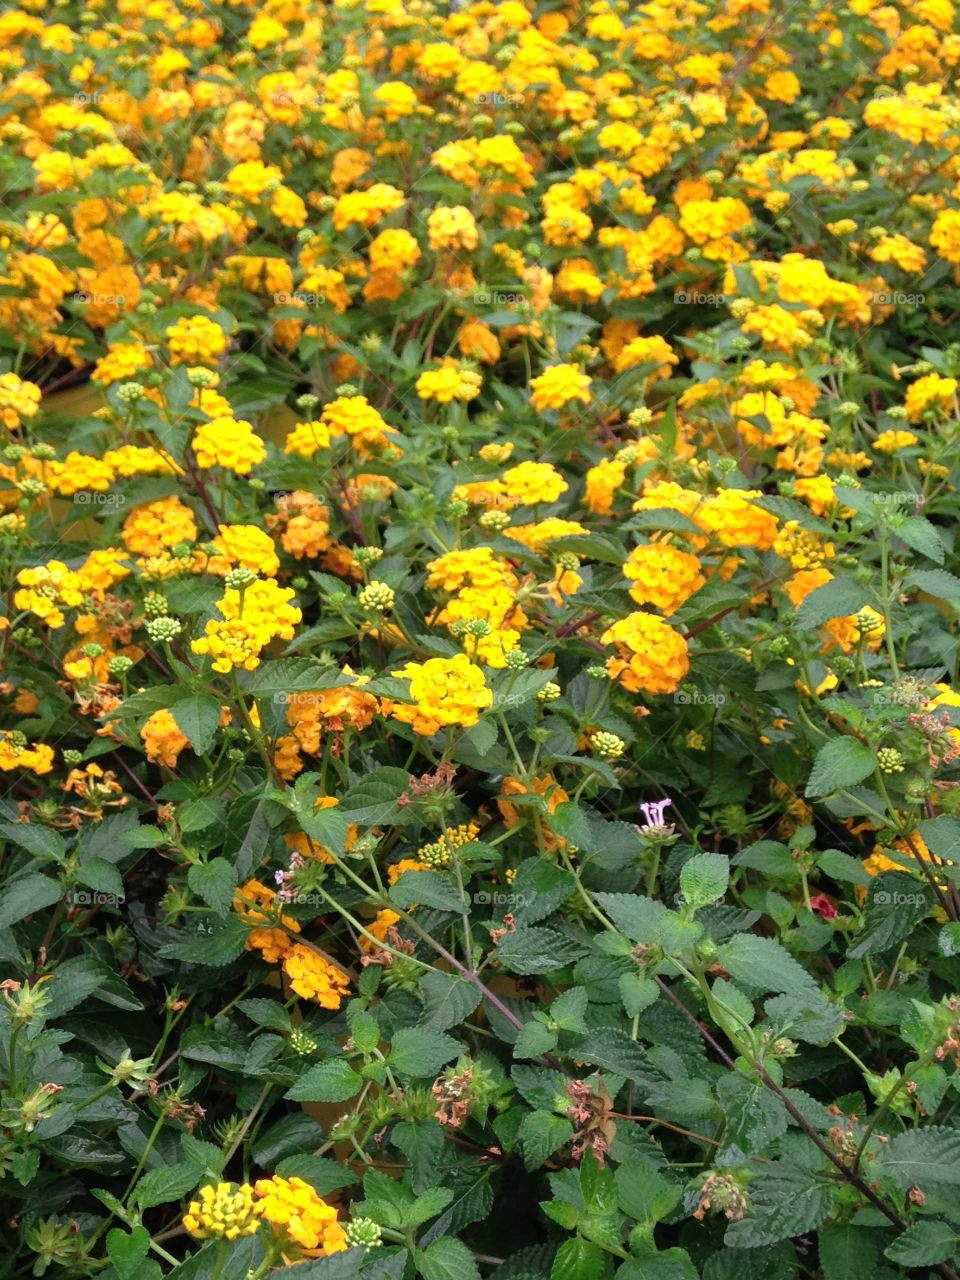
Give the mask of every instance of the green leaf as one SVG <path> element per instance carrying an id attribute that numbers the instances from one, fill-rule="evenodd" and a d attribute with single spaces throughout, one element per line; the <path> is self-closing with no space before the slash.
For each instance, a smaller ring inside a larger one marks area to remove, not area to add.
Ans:
<path id="1" fill-rule="evenodd" d="M 585 988 L 575 987 L 564 992 L 552 1001 L 547 1012 L 551 1022 L 556 1024 L 562 1031 L 581 1032 L 587 1031 L 585 1016 L 588 1004 L 588 994 Z"/>
<path id="2" fill-rule="evenodd" d="M 53 829 L 33 823 L 0 822 L 0 838 L 9 840 L 15 848 L 24 849 L 37 858 L 47 858 L 61 863 L 66 853 L 66 844 L 62 835 Z"/>
<path id="3" fill-rule="evenodd" d="M 410 870 L 403 873 L 389 892 L 390 899 L 402 909 L 422 904 L 443 911 L 452 911 L 462 914 L 468 906 L 453 881 L 446 876 L 434 870 Z"/>
<path id="4" fill-rule="evenodd" d="M 859 1227 L 849 1223 L 828 1222 L 823 1224 L 818 1234 L 818 1248 L 820 1264 L 824 1280 L 872 1280 L 876 1273 L 876 1265 L 879 1249 L 875 1231 L 871 1228 Z"/>
<path id="5" fill-rule="evenodd" d="M 816 861 L 818 868 L 838 881 L 851 882 L 862 887 L 870 887 L 872 878 L 859 860 L 841 851 L 834 849 L 829 849 L 816 854 Z"/>
<path id="6" fill-rule="evenodd" d="M 194 751 L 199 755 L 207 754 L 213 743 L 222 713 L 222 706 L 218 699 L 204 695 L 190 695 L 172 704 L 170 710 L 181 731 L 188 739 Z"/>
<path id="7" fill-rule="evenodd" d="M 835 577 L 813 591 L 804 599 L 797 612 L 795 626 L 798 631 L 810 630 L 833 618 L 855 615 L 869 601 L 870 595 L 866 586 L 852 579 Z"/>
<path id="8" fill-rule="evenodd" d="M 765 1085 L 748 1079 L 734 1072 L 729 1072 L 718 1080 L 716 1088 L 717 1096 L 725 1114 L 724 1144 L 737 1147 L 747 1155 L 759 1154 L 765 1147 L 786 1132 L 788 1125 L 788 1115 L 782 1103 Z"/>
<path id="9" fill-rule="evenodd" d="M 727 857 L 716 853 L 704 852 L 694 856 L 685 863 L 680 874 L 680 883 L 684 901 L 695 908 L 706 906 L 724 897 L 729 880 L 729 861 Z"/>
<path id="10" fill-rule="evenodd" d="M 877 765 L 876 753 L 853 737 L 843 737 L 828 741 L 817 754 L 805 793 L 807 797 L 817 797 L 858 784 L 874 772 Z"/>
<path id="11" fill-rule="evenodd" d="M 765 1005 L 766 1015 L 777 1023 L 781 1033 L 813 1044 L 826 1045 L 837 1036 L 844 1026 L 843 1011 L 818 993 L 805 992 L 799 995 L 785 994 L 769 999 Z"/>
<path id="12" fill-rule="evenodd" d="M 928 1127 L 898 1134 L 882 1147 L 876 1163 L 905 1190 L 916 1184 L 923 1188 L 930 1186 L 937 1188 L 960 1185 L 960 1130 L 939 1126 Z"/>
<path id="13" fill-rule="evenodd" d="M 5 885 L 0 903 L 0 928 L 13 924 L 34 913 L 59 901 L 63 895 L 63 888 L 59 882 L 39 873 L 30 873 Z"/>
<path id="14" fill-rule="evenodd" d="M 480 1000 L 480 992 L 476 984 L 456 976 L 436 971 L 424 974 L 419 983 L 419 991 L 424 1004 L 425 1015 L 420 1021 L 426 1026 L 443 1031 L 464 1021 L 474 1012 Z"/>
<path id="15" fill-rule="evenodd" d="M 179 1266 L 172 1269 L 168 1274 L 174 1280 L 244 1280 L 251 1270 L 255 1269 L 263 1256 L 263 1245 L 259 1236 L 241 1238 L 232 1242 L 226 1255 L 225 1263 L 221 1263 L 223 1255 L 221 1241 L 212 1240 L 197 1252 L 190 1255 Z M 333 1256 L 338 1258 L 343 1257 L 342 1253 Z M 142 1280 L 139 1274 L 135 1280 Z"/>
<path id="16" fill-rule="evenodd" d="M 593 1030 L 570 1049 L 570 1054 L 574 1059 L 594 1065 L 644 1085 L 651 1085 L 656 1079 L 644 1050 L 626 1031 L 618 1027 L 600 1027 Z"/>
<path id="17" fill-rule="evenodd" d="M 951 1257 L 957 1249 L 958 1239 L 954 1231 L 943 1222 L 931 1221 L 918 1221 L 912 1225 L 886 1248 L 885 1256 L 895 1262 L 908 1267 L 932 1265 L 945 1261 Z"/>
<path id="18" fill-rule="evenodd" d="M 237 882 L 236 870 L 225 858 L 215 857 L 206 863 L 197 863 L 190 867 L 187 878 L 190 889 L 205 901 L 210 907 L 219 912 L 225 912 L 230 905 Z"/>
<path id="19" fill-rule="evenodd" d="M 347 1101 L 358 1093 L 364 1083 L 362 1078 L 345 1059 L 335 1058 L 313 1065 L 288 1091 L 284 1097 L 297 1101 L 334 1102 Z"/>
<path id="20" fill-rule="evenodd" d="M 180 1163 L 165 1166 L 146 1172 L 140 1179 L 134 1192 L 134 1199 L 142 1210 L 177 1200 L 183 1197 L 197 1186 L 204 1174 L 203 1168 L 194 1163 Z"/>
<path id="21" fill-rule="evenodd" d="M 351 788 L 342 799 L 338 812 L 350 822 L 365 826 L 372 826 L 399 820 L 400 812 L 396 799 L 407 790 L 408 774 L 404 770 L 390 766 L 383 766 L 368 773 L 361 782 Z"/>
<path id="22" fill-rule="evenodd" d="M 453 1190 L 448 1187 L 431 1187 L 417 1198 L 405 1215 L 405 1225 L 420 1226 L 441 1213 L 453 1199 Z"/>
<path id="23" fill-rule="evenodd" d="M 150 1245 L 150 1236 L 144 1227 L 138 1225 L 129 1233 L 119 1229 L 109 1231 L 106 1240 L 107 1253 L 117 1273 L 118 1280 L 137 1280 L 148 1273 L 149 1267 L 145 1265 Z"/>
<path id="24" fill-rule="evenodd" d="M 662 904 L 648 897 L 632 894 L 598 892 L 594 896 L 601 907 L 620 931 L 631 941 L 650 944 L 659 940 L 661 921 L 666 909 Z"/>
<path id="25" fill-rule="evenodd" d="M 659 1252 L 651 1251 L 630 1259 L 619 1268 L 616 1274 L 618 1280 L 698 1280 L 698 1273 L 687 1251 L 681 1248 L 675 1247 Z"/>
<path id="26" fill-rule="evenodd" d="M 48 1018 L 61 1017 L 92 997 L 112 1006 L 130 1012 L 141 1011 L 143 1006 L 126 984 L 106 963 L 91 955 L 83 955 L 74 957 L 57 966 L 49 983 L 45 987 L 50 1002 L 45 1011 Z"/>
<path id="27" fill-rule="evenodd" d="M 798 878 L 797 865 L 787 846 L 775 841 L 761 840 L 748 846 L 734 857 L 733 864 L 760 871 L 765 874 L 788 879 Z"/>
<path id="28" fill-rule="evenodd" d="M 513 1057 L 520 1059 L 535 1058 L 554 1049 L 557 1043 L 557 1035 L 536 1018 L 525 1023 L 518 1035 L 513 1047 Z"/>
<path id="29" fill-rule="evenodd" d="M 123 879 L 115 865 L 101 857 L 88 857 L 78 867 L 76 873 L 79 882 L 98 893 L 112 897 L 118 902 L 122 902 L 125 896 Z M 74 904 L 79 904 L 82 900 L 78 893 L 74 892 L 71 897 Z"/>
<path id="30" fill-rule="evenodd" d="M 730 1222 L 723 1239 L 728 1246 L 751 1248 L 799 1236 L 820 1226 L 830 1212 L 837 1188 L 829 1183 L 816 1181 L 813 1175 L 798 1166 L 774 1166 L 770 1173 L 762 1176 L 751 1186 L 749 1215 L 741 1220 Z"/>
<path id="31" fill-rule="evenodd" d="M 414 1256 L 417 1267 L 424 1280 L 480 1280 L 480 1272 L 472 1253 L 462 1241 L 449 1235 L 434 1241 L 425 1250 L 417 1250 Z"/>
<path id="32" fill-rule="evenodd" d="M 192 928 L 186 929 L 176 938 L 162 944 L 159 949 L 161 955 L 188 963 L 216 967 L 227 966 L 243 952 L 249 929 L 235 913 L 228 913 L 221 918 L 212 917 L 198 921 Z"/>
<path id="33" fill-rule="evenodd" d="M 519 924 L 532 925 L 549 916 L 571 895 L 575 887 L 575 879 L 569 871 L 542 857 L 534 857 L 523 861 L 518 868 L 510 888 L 518 904 L 514 913 Z"/>
<path id="34" fill-rule="evenodd" d="M 516 672 L 509 671 L 499 676 L 493 683 L 496 709 L 500 711 L 512 710 L 530 701 L 549 683 L 555 679 L 557 672 L 553 669 L 538 668 Z"/>
<path id="35" fill-rule="evenodd" d="M 615 1172 L 615 1184 L 621 1209 L 640 1224 L 651 1227 L 667 1216 L 680 1201 L 682 1194 L 681 1189 L 667 1181 L 665 1177 L 655 1170 L 637 1161 L 620 1165 Z"/>
<path id="36" fill-rule="evenodd" d="M 393 1037 L 387 1064 L 400 1075 L 410 1078 L 436 1077 L 443 1066 L 461 1054 L 462 1048 L 461 1043 L 444 1032 L 425 1027 L 411 1027 L 398 1030 Z"/>
<path id="37" fill-rule="evenodd" d="M 598 1280 L 604 1268 L 604 1251 L 597 1245 L 578 1236 L 562 1244 L 554 1260 L 550 1275 L 550 1280 Z"/>
<path id="38" fill-rule="evenodd" d="M 920 570 L 910 573 L 905 584 L 908 589 L 917 589 L 940 599 L 950 600 L 956 602 L 960 602 L 960 578 L 942 569 L 934 570 Z"/>
<path id="39" fill-rule="evenodd" d="M 589 950 L 587 946 L 555 930 L 542 927 L 532 927 L 505 934 L 494 954 L 504 968 L 514 973 L 525 975 L 544 973 L 561 968 L 584 955 Z"/>
<path id="40" fill-rule="evenodd" d="M 875 877 L 868 891 L 867 908 L 861 922 L 861 932 L 847 954 L 851 959 L 888 950 L 912 934 L 917 924 L 929 914 L 934 895 L 928 885 L 897 871 L 888 871 Z"/>
<path id="41" fill-rule="evenodd" d="M 621 999 L 628 1016 L 635 1017 L 657 1000 L 661 991 L 654 980 L 643 976 L 637 972 L 631 971 L 621 975 L 618 982 Z"/>
<path id="42" fill-rule="evenodd" d="M 747 933 L 738 935 L 719 948 L 718 960 L 733 980 L 748 990 L 770 991 L 797 994 L 806 991 L 819 995 L 819 989 L 811 976 L 780 944 L 769 938 Z"/>
<path id="43" fill-rule="evenodd" d="M 526 1168 L 530 1170 L 538 1169 L 551 1154 L 569 1141 L 573 1134 L 573 1126 L 570 1120 L 546 1110 L 535 1110 L 525 1114 L 521 1123 L 518 1136 Z M 558 1085 L 556 1089 L 559 1093 L 562 1086 Z"/>
<path id="44" fill-rule="evenodd" d="M 905 518 L 894 531 L 895 535 L 916 551 L 942 566 L 945 556 L 945 549 L 936 527 L 931 522 L 920 516 L 911 516 Z"/>
<path id="45" fill-rule="evenodd" d="M 246 678 L 243 683 L 246 691 L 259 699 L 277 696 L 285 697 L 294 692 L 317 691 L 338 687 L 352 682 L 336 667 L 323 665 L 314 658 L 290 656 L 265 662 Z"/>

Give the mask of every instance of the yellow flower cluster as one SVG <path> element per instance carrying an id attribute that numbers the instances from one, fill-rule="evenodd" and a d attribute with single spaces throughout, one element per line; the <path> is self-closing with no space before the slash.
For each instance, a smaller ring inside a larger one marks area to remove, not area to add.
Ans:
<path id="1" fill-rule="evenodd" d="M 217 604 L 223 620 L 211 619 L 207 622 L 203 636 L 192 642 L 193 652 L 213 658 L 213 670 L 227 674 L 236 669 L 252 671 L 259 665 L 262 650 L 275 638 L 291 640 L 302 617 L 301 610 L 289 603 L 297 594 L 290 588 L 281 588 L 274 578 L 257 579 L 244 588 L 228 588 Z"/>
<path id="2" fill-rule="evenodd" d="M 266 447 L 249 422 L 226 416 L 216 418 L 198 428 L 193 439 L 193 448 L 199 467 L 206 469 L 219 466 L 240 475 L 249 475 L 252 469 L 266 458 Z"/>
<path id="3" fill-rule="evenodd" d="M 437 733 L 442 727 L 457 726 L 468 729 L 477 723 L 481 712 L 493 705 L 493 694 L 487 685 L 482 671 L 463 653 L 451 658 L 432 658 L 423 663 L 410 662 L 393 674 L 410 680 L 410 695 L 413 705 L 397 702 L 389 703 L 389 714 L 399 721 L 410 725 L 417 734 L 427 737 Z"/>
<path id="4" fill-rule="evenodd" d="M 675 691 L 689 671 L 688 645 L 682 635 L 656 615 L 637 611 L 614 623 L 601 637 L 603 644 L 616 646 L 617 656 L 608 658 L 606 666 L 609 674 L 631 692 L 645 692 L 651 694 L 667 694 Z"/>

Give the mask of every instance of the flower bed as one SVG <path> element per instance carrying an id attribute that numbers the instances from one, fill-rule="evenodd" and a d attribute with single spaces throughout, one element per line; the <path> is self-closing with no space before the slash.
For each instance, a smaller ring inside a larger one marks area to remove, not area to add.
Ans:
<path id="1" fill-rule="evenodd" d="M 288 1271 L 301 1280 L 871 1280 L 932 1272 L 957 1280 L 960 1022 L 960 712 L 957 549 L 960 208 L 960 37 L 951 0 L 780 6 L 758 1 L 590 4 L 154 0 L 147 5 L 32 1 L 0 14 L 0 416 L 7 439 L 0 455 L 1 1080 L 4 1274 L 123 1280 L 251 1280 Z"/>

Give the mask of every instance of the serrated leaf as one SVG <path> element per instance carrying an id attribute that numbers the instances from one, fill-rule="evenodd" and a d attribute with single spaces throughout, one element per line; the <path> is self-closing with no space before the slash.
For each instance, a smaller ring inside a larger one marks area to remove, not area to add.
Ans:
<path id="1" fill-rule="evenodd" d="M 816 863 L 819 868 L 836 880 L 853 883 L 862 887 L 869 887 L 872 878 L 859 860 L 839 850 L 829 849 L 816 854 Z"/>
<path id="2" fill-rule="evenodd" d="M 416 1265 L 423 1280 L 480 1280 L 480 1272 L 473 1255 L 464 1243 L 455 1237 L 449 1236 L 434 1240 L 425 1250 L 417 1250 L 415 1254 Z"/>
<path id="3" fill-rule="evenodd" d="M 753 1248 L 798 1236 L 819 1227 L 831 1210 L 837 1188 L 830 1183 L 817 1181 L 806 1170 L 791 1167 L 776 1168 L 752 1184 L 748 1216 L 739 1221 L 734 1221 L 727 1227 L 724 1240 L 727 1245 L 740 1248 Z"/>
<path id="4" fill-rule="evenodd" d="M 594 895 L 598 903 L 616 926 L 630 941 L 651 944 L 659 939 L 661 922 L 666 909 L 662 904 L 642 895 L 598 892 Z"/>
<path id="5" fill-rule="evenodd" d="M 517 974 L 526 975 L 550 972 L 573 962 L 585 954 L 589 947 L 555 930 L 542 927 L 532 927 L 505 934 L 495 952 L 496 958 L 505 969 Z"/>
<path id="6" fill-rule="evenodd" d="M 436 971 L 423 974 L 418 985 L 424 1005 L 423 1025 L 442 1031 L 461 1023 L 471 1016 L 479 1003 L 481 994 L 476 984 L 446 973 Z"/>
<path id="7" fill-rule="evenodd" d="M 66 854 L 66 844 L 62 835 L 56 830 L 33 823 L 0 822 L 0 838 L 9 840 L 15 848 L 23 849 L 36 857 L 49 859 L 61 862 Z"/>
<path id="8" fill-rule="evenodd" d="M 550 1155 L 569 1141 L 573 1134 L 573 1126 L 569 1119 L 544 1110 L 535 1110 L 524 1115 L 519 1131 L 519 1141 L 527 1170 L 538 1169 Z"/>
<path id="9" fill-rule="evenodd" d="M 59 901 L 63 895 L 63 888 L 59 882 L 39 873 L 30 873 L 5 885 L 0 903 L 0 928 L 13 924 L 34 913 Z"/>
<path id="10" fill-rule="evenodd" d="M 134 1192 L 134 1199 L 142 1210 L 180 1199 L 197 1186 L 204 1174 L 203 1168 L 194 1163 L 179 1163 L 150 1170 L 142 1175 Z"/>
<path id="11" fill-rule="evenodd" d="M 882 1147 L 877 1164 L 905 1190 L 916 1184 L 922 1188 L 960 1185 L 960 1131 L 942 1126 L 929 1126 L 924 1128 L 898 1134 Z"/>
<path id="12" fill-rule="evenodd" d="M 786 1132 L 788 1125 L 788 1115 L 781 1101 L 762 1083 L 749 1080 L 734 1072 L 729 1072 L 718 1080 L 716 1088 L 717 1096 L 725 1116 L 724 1141 L 726 1145 L 735 1146 L 748 1155 L 758 1154 L 769 1144 Z"/>
<path id="13" fill-rule="evenodd" d="M 534 1058 L 553 1050 L 557 1043 L 557 1035 L 536 1018 L 525 1023 L 518 1035 L 513 1047 L 513 1057 L 519 1059 L 525 1059 Z"/>
<path id="14" fill-rule="evenodd" d="M 601 1027 L 593 1030 L 582 1040 L 575 1043 L 570 1050 L 570 1056 L 577 1060 L 597 1066 L 648 1087 L 657 1081 L 657 1077 L 651 1068 L 644 1049 L 625 1031 L 618 1027 Z"/>
<path id="15" fill-rule="evenodd" d="M 404 770 L 390 766 L 384 766 L 373 770 L 343 796 L 339 807 L 339 813 L 350 822 L 365 826 L 371 826 L 396 821 L 400 813 L 397 801 L 400 795 L 404 793 L 408 784 L 408 775 Z"/>
<path id="16" fill-rule="evenodd" d="M 389 898 L 402 909 L 423 904 L 438 910 L 463 913 L 467 905 L 455 883 L 448 877 L 434 870 L 410 870 L 403 873 L 390 890 Z"/>
<path id="17" fill-rule="evenodd" d="M 736 936 L 719 947 L 718 960 L 734 981 L 748 990 L 770 991 L 795 994 L 805 991 L 820 995 L 819 989 L 811 976 L 781 945 L 772 939 L 749 933 Z"/>
<path id="18" fill-rule="evenodd" d="M 904 1266 L 911 1267 L 933 1265 L 947 1260 L 955 1253 L 958 1245 L 957 1235 L 946 1223 L 934 1221 L 918 1221 L 910 1226 L 886 1248 L 884 1256 Z"/>
<path id="19" fill-rule="evenodd" d="M 389 1066 L 401 1076 L 414 1078 L 435 1077 L 443 1066 L 463 1052 L 460 1042 L 443 1032 L 428 1027 L 410 1027 L 399 1030 L 393 1037 L 388 1062 Z"/>
<path id="20" fill-rule="evenodd" d="M 911 573 L 907 579 L 906 586 L 910 589 L 920 590 L 939 599 L 949 600 L 960 603 L 960 578 L 942 569 L 934 570 L 918 570 Z"/>
<path id="21" fill-rule="evenodd" d="M 312 1066 L 287 1092 L 285 1097 L 294 1101 L 343 1102 L 353 1098 L 363 1086 L 363 1079 L 345 1059 L 330 1059 Z"/>
<path id="22" fill-rule="evenodd" d="M 817 797 L 858 784 L 874 772 L 877 766 L 876 753 L 853 737 L 841 737 L 828 742 L 818 751 L 805 792 L 807 797 Z"/>
<path id="23" fill-rule="evenodd" d="M 189 868 L 187 879 L 190 889 L 200 897 L 209 906 L 219 912 L 223 912 L 230 906 L 237 881 L 235 869 L 227 860 L 221 857 L 215 857 L 206 863 L 196 863 Z"/>
<path id="24" fill-rule="evenodd" d="M 604 1268 L 604 1253 L 600 1246 L 577 1236 L 561 1245 L 554 1260 L 550 1275 L 550 1280 L 597 1280 Z"/>
<path id="25" fill-rule="evenodd" d="M 724 896 L 729 880 L 729 860 L 723 855 L 707 852 L 696 855 L 688 860 L 681 869 L 680 882 L 684 900 L 688 905 L 699 908 L 715 902 Z"/>
<path id="26" fill-rule="evenodd" d="M 795 626 L 798 631 L 810 630 L 834 618 L 854 615 L 869 601 L 870 595 L 866 586 L 852 579 L 835 577 L 813 591 L 804 599 L 797 612 Z"/>
<path id="27" fill-rule="evenodd" d="M 221 918 L 213 917 L 197 921 L 193 929 L 185 930 L 176 938 L 161 944 L 159 950 L 161 955 L 188 963 L 214 967 L 227 966 L 243 952 L 249 929 L 235 913 L 228 913 Z"/>
<path id="28" fill-rule="evenodd" d="M 207 753 L 214 741 L 222 713 L 222 707 L 219 699 L 202 695 L 190 695 L 177 701 L 170 706 L 170 710 L 182 733 L 186 736 L 195 752 L 200 756 Z"/>
<path id="29" fill-rule="evenodd" d="M 824 1280 L 873 1280 L 879 1249 L 875 1231 L 849 1223 L 829 1222 L 822 1225 L 818 1235 L 818 1248 L 820 1264 Z"/>
<path id="30" fill-rule="evenodd" d="M 894 530 L 895 535 L 916 551 L 942 566 L 945 556 L 945 548 L 936 528 L 931 522 L 920 516 L 906 517 Z"/>

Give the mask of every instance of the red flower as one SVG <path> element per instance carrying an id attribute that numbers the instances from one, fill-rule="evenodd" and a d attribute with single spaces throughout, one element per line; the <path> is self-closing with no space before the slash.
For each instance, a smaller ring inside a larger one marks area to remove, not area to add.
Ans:
<path id="1" fill-rule="evenodd" d="M 827 920 L 832 919 L 838 915 L 838 910 L 825 893 L 820 893 L 813 896 L 810 902 L 811 909 L 820 914 L 823 919 Z"/>

